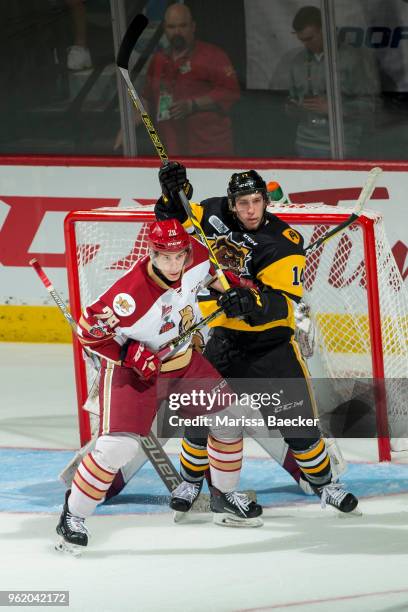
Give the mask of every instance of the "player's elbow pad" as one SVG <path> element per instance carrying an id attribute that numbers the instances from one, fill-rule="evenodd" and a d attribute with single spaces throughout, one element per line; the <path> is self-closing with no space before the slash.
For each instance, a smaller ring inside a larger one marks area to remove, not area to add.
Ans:
<path id="1" fill-rule="evenodd" d="M 187 219 L 187 215 L 180 201 L 176 201 L 174 198 L 164 201 L 163 195 L 156 202 L 154 211 L 155 213 L 156 219 L 160 221 L 170 219 L 177 219 L 180 223 L 184 223 Z"/>

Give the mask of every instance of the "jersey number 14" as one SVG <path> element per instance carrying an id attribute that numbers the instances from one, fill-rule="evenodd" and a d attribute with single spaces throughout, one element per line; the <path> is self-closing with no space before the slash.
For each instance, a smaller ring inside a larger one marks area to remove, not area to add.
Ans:
<path id="1" fill-rule="evenodd" d="M 293 279 L 292 283 L 294 287 L 295 286 L 303 285 L 304 275 L 304 270 L 303 266 L 300 270 L 298 266 L 294 266 L 292 269 L 293 273 Z"/>

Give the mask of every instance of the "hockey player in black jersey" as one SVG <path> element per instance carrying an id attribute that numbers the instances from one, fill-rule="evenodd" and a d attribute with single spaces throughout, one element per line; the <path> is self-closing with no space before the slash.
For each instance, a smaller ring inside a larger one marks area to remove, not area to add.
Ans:
<path id="1" fill-rule="evenodd" d="M 266 210 L 268 201 L 265 181 L 255 170 L 232 174 L 226 196 L 209 198 L 199 204 L 191 202 L 191 207 L 223 269 L 233 273 L 241 280 L 220 296 L 218 292 L 210 291 L 200 299 L 200 307 L 204 317 L 221 306 L 225 313 L 214 320 L 212 333 L 205 349 L 205 355 L 224 376 L 235 381 L 239 379 L 296 379 L 296 393 L 302 392 L 302 417 L 315 417 L 314 400 L 308 384 L 308 372 L 294 338 L 294 303 L 301 300 L 305 258 L 302 236 L 283 221 Z M 329 456 L 317 425 L 306 429 L 280 428 L 281 433 L 290 448 L 303 476 L 321 499 L 323 505 L 328 504 L 343 512 L 351 512 L 357 507 L 358 499 L 333 480 Z M 177 194 L 181 188 L 191 197 L 193 189 L 187 180 L 185 167 L 177 162 L 170 162 L 158 172 L 163 194 L 154 208 L 157 219 L 176 218 L 187 227 L 189 220 Z M 181 458 L 181 475 L 191 486 L 191 495 L 184 494 L 179 496 L 177 489 L 173 492 L 171 506 L 178 510 L 189 510 L 206 464 L 201 451 L 204 443 L 190 434 L 184 437 Z"/>

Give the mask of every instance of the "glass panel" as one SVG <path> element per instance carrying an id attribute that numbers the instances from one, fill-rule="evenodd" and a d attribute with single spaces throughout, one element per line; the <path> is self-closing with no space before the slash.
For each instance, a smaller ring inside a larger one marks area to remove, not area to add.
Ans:
<path id="1" fill-rule="evenodd" d="M 144 95 L 152 119 L 171 156 L 217 156 L 294 157 L 301 155 L 312 157 L 330 157 L 329 127 L 324 98 L 326 91 L 324 57 L 318 53 L 307 62 L 308 55 L 304 45 L 293 32 L 292 21 L 303 3 L 296 0 L 204 0 L 186 0 L 185 5 L 191 10 L 192 16 L 181 6 L 175 13 L 172 7 L 160 48 L 150 61 L 145 77 L 140 82 L 140 90 Z M 137 136 L 139 154 L 152 154 L 151 145 L 138 129 Z M 185 37 L 190 46 L 179 50 L 169 43 L 174 34 Z M 182 22 L 180 15 L 185 15 L 185 32 L 176 29 Z M 320 32 L 313 32 L 318 39 Z"/>
<path id="2" fill-rule="evenodd" d="M 335 3 L 336 19 L 340 43 L 349 57 L 345 69 L 350 86 L 347 92 L 347 98 L 343 109 L 345 132 L 353 133 L 354 140 L 359 139 L 359 145 L 352 157 L 375 159 L 408 159 L 408 116 L 407 112 L 408 92 L 408 5 L 402 0 L 344 0 Z"/>
<path id="3" fill-rule="evenodd" d="M 0 104 L 2 119 L 0 131 L 0 153 L 85 154 L 113 154 L 113 141 L 120 126 L 116 98 L 116 74 L 109 0 L 14 0 L 2 4 L 2 25 L 1 48 L 3 61 L 0 82 L 3 93 Z"/>
<path id="4" fill-rule="evenodd" d="M 160 48 L 149 52 L 144 65 L 134 81 L 137 91 L 144 94 L 153 122 L 171 156 L 330 157 L 329 121 L 325 106 L 327 87 L 323 58 L 316 52 L 309 53 L 306 46 L 319 39 L 318 25 L 309 24 L 294 34 L 292 21 L 306 3 L 302 0 L 185 0 L 194 21 L 181 26 L 173 15 L 173 31 L 161 36 Z M 116 74 L 109 0 L 14 0 L 2 5 L 0 42 L 3 60 L 0 83 L 3 94 L 0 98 L 0 154 L 17 153 L 122 155 Z M 399 0 L 342 0 L 334 3 L 338 36 L 338 61 L 343 115 L 341 119 L 348 158 L 405 159 L 408 154 L 408 117 L 406 111 L 408 83 L 407 3 Z M 134 63 L 155 33 L 171 0 L 125 0 L 129 19 L 144 6 L 151 23 L 133 58 Z M 136 127 L 138 155 L 155 155 L 154 149 L 143 127 Z M 180 35 L 191 44 L 191 49 L 176 49 L 183 42 Z M 309 0 L 307 4 L 320 8 L 319 0 Z M 175 32 L 179 37 L 172 46 L 168 42 Z"/>
<path id="5" fill-rule="evenodd" d="M 247 101 L 252 100 L 253 113 L 256 118 L 255 130 L 262 142 L 262 155 L 273 156 L 331 158 L 331 153 L 326 94 L 326 79 L 320 9 L 320 2 L 313 1 L 308 3 L 312 7 L 304 8 L 305 3 L 298 0 L 283 2 L 279 0 L 245 0 L 247 56 Z M 261 113 L 256 110 L 260 105 Z"/>

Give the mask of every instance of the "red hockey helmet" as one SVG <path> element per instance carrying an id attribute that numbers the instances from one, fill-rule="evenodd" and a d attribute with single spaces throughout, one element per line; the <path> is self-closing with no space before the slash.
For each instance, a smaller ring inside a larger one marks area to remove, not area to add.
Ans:
<path id="1" fill-rule="evenodd" d="M 170 220 L 159 221 L 152 223 L 149 229 L 148 242 L 149 247 L 154 251 L 158 252 L 162 251 L 167 252 L 176 252 L 184 250 L 182 249 L 190 250 L 191 244 L 189 235 L 178 220 L 174 219 L 168 219 Z"/>

